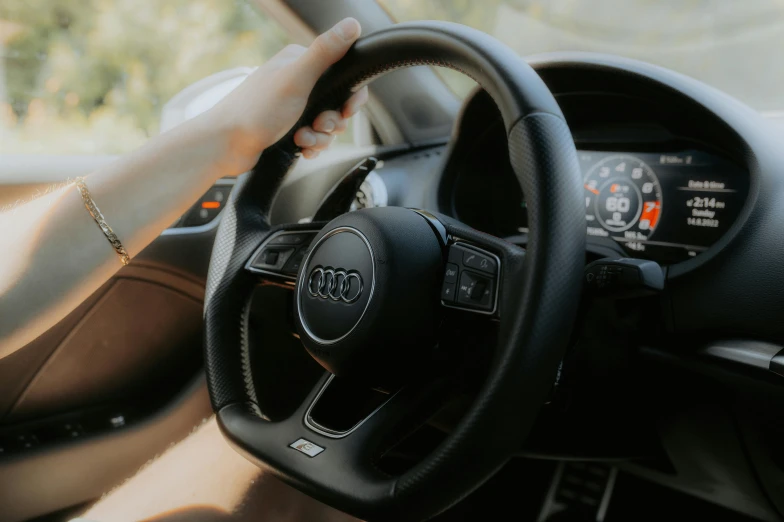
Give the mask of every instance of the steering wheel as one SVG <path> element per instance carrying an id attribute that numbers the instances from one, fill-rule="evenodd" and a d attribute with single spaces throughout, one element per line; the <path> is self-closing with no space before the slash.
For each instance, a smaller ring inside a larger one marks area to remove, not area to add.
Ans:
<path id="1" fill-rule="evenodd" d="M 210 398 L 223 434 L 242 454 L 312 497 L 360 518 L 376 520 L 426 519 L 456 503 L 494 474 L 520 448 L 551 388 L 575 318 L 584 263 L 585 238 L 581 178 L 573 139 L 554 97 L 532 68 L 511 50 L 485 33 L 455 23 L 422 22 L 397 25 L 362 38 L 315 86 L 301 121 L 311 121 L 320 111 L 340 107 L 355 89 L 390 71 L 415 65 L 435 65 L 453 68 L 475 79 L 492 97 L 501 111 L 508 135 L 510 160 L 527 201 L 530 239 L 526 250 L 436 214 L 404 208 L 373 208 L 344 214 L 325 224 L 298 224 L 270 227 L 270 205 L 298 155 L 291 134 L 264 152 L 246 181 L 235 188 L 224 209 L 213 250 L 205 300 L 205 356 Z M 485 380 L 461 420 L 446 438 L 418 464 L 394 476 L 377 468 L 375 457 L 401 437 L 401 426 L 432 409 L 433 390 L 426 385 L 408 385 L 422 353 L 443 340 L 442 320 L 445 314 L 461 314 L 494 322 L 498 334 Z M 250 352 L 265 348 L 249 342 L 248 321 L 252 290 L 264 279 L 287 280 L 295 293 L 293 313 L 302 345 L 328 371 L 293 414 L 284 419 L 270 419 L 259 407 Z M 335 379 L 354 379 L 395 389 L 376 409 L 346 428 L 327 427 L 312 414 Z M 280 256 L 299 254 L 297 273 L 282 266 Z"/>

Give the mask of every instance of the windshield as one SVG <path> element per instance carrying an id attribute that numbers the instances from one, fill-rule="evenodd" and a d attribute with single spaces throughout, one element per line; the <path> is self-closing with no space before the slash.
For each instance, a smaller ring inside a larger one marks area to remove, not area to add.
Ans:
<path id="1" fill-rule="evenodd" d="M 436 19 L 463 23 L 491 34 L 524 56 L 551 51 L 589 51 L 621 55 L 660 65 L 691 76 L 733 95 L 760 111 L 784 110 L 784 0 L 600 0 L 579 2 L 575 0 L 378 0 L 397 21 Z M 448 73 L 444 77 L 457 94 L 464 94 L 474 84 L 460 75 Z"/>
<path id="2" fill-rule="evenodd" d="M 0 0 L 0 154 L 118 154 L 134 149 L 160 130 L 163 105 L 184 88 L 212 74 L 241 66 L 260 65 L 289 42 L 286 33 L 273 20 L 251 8 L 244 0 Z"/>

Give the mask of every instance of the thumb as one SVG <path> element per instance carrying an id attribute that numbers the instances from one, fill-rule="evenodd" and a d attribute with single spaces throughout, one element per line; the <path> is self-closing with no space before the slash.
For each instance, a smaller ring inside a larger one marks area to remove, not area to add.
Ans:
<path id="1" fill-rule="evenodd" d="M 298 61 L 302 75 L 314 84 L 329 67 L 343 57 L 351 46 L 359 37 L 361 33 L 361 26 L 355 18 L 345 18 L 330 29 L 316 38 Z"/>

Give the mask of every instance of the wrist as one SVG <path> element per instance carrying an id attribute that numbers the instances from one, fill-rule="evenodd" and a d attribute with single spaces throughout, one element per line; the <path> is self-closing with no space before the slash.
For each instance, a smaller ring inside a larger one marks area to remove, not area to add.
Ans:
<path id="1" fill-rule="evenodd" d="M 262 139 L 247 130 L 245 126 L 232 118 L 228 118 L 220 112 L 215 110 L 221 106 L 217 106 L 198 117 L 198 124 L 204 131 L 210 141 L 217 146 L 217 155 L 214 168 L 219 172 L 219 177 L 230 176 L 237 176 L 251 169 L 257 161 L 261 153 L 269 144 Z"/>

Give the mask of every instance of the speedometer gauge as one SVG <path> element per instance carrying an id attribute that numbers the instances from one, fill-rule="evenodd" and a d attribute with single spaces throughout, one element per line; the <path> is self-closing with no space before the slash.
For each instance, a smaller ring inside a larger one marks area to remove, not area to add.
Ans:
<path id="1" fill-rule="evenodd" d="M 662 207 L 662 191 L 657 176 L 647 164 L 635 156 L 627 155 L 613 155 L 605 158 L 593 166 L 587 173 L 584 179 L 586 216 L 588 235 L 623 239 L 627 247 L 634 249 L 634 241 L 646 241 L 655 230 L 660 218 Z"/>

